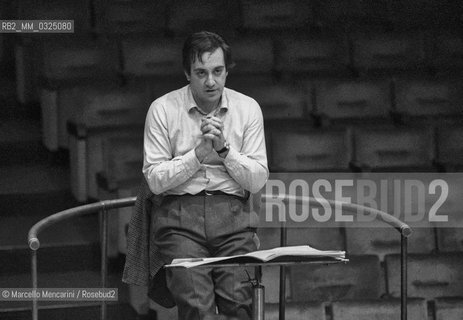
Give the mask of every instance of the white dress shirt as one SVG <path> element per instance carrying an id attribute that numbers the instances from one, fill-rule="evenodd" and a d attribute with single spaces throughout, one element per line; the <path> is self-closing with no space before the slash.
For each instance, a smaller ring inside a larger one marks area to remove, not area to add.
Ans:
<path id="1" fill-rule="evenodd" d="M 206 116 L 200 111 L 193 98 L 189 85 L 171 92 L 157 99 L 151 104 L 146 118 L 144 136 L 144 160 L 143 171 L 151 191 L 155 194 L 195 194 L 203 190 L 219 190 L 229 194 L 244 196 L 245 190 L 254 193 L 260 190 L 266 182 L 269 174 L 267 162 L 262 112 L 257 102 L 251 98 L 228 88 L 224 88 L 219 108 L 211 113 L 221 119 L 224 125 L 223 133 L 226 140 L 230 145 L 230 149 L 226 157 L 222 158 L 214 151 L 206 157 L 201 164 L 197 158 L 194 150 L 201 140 L 201 119 Z"/>

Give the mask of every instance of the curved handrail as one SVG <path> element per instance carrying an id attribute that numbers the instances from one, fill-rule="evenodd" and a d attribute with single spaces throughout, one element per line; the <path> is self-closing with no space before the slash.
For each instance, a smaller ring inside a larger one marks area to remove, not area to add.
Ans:
<path id="1" fill-rule="evenodd" d="M 76 207 L 59 212 L 52 215 L 41 220 L 32 226 L 28 234 L 28 241 L 30 249 L 34 250 L 38 250 L 40 246 L 38 235 L 42 230 L 55 223 L 71 217 L 97 212 L 102 209 L 113 209 L 132 205 L 136 202 L 136 197 L 131 197 L 127 198 L 124 198 L 112 200 L 106 200 L 94 203 Z M 281 199 L 273 195 L 263 194 L 262 199 L 266 201 L 278 200 L 286 203 L 290 201 L 295 201 L 301 203 L 317 204 L 318 206 L 322 202 L 326 202 L 333 206 L 340 205 L 351 211 L 363 210 L 379 216 L 384 221 L 399 231 L 403 236 L 408 237 L 411 233 L 411 228 L 406 224 L 397 218 L 383 211 L 355 204 L 327 199 L 319 199 L 311 197 L 286 195 L 286 197 Z"/>
<path id="2" fill-rule="evenodd" d="M 71 217 L 83 215 L 97 212 L 104 209 L 112 209 L 135 205 L 136 197 L 127 197 L 129 198 L 124 198 L 112 200 L 107 200 L 85 205 L 76 207 L 59 212 L 49 216 L 41 220 L 32 226 L 28 234 L 28 243 L 31 250 L 38 250 L 40 246 L 40 242 L 38 238 L 38 234 L 44 229 L 55 223 Z"/>
<path id="3" fill-rule="evenodd" d="M 107 236 L 108 222 L 106 213 L 108 209 L 112 209 L 121 208 L 134 205 L 137 197 L 131 197 L 122 199 L 108 200 L 76 207 L 59 212 L 41 220 L 32 226 L 28 234 L 28 241 L 31 252 L 32 288 L 37 289 L 37 251 L 40 247 L 40 242 L 38 239 L 38 235 L 42 230 L 55 223 L 71 217 L 84 215 L 86 214 L 99 212 L 103 213 L 103 242 L 101 248 L 101 268 L 102 288 L 106 287 L 107 261 Z M 32 301 L 32 316 L 33 320 L 38 320 L 38 308 L 37 299 L 35 296 Z M 106 314 L 107 310 L 106 303 L 103 299 L 101 302 L 101 319 L 106 319 Z"/>
<path id="4" fill-rule="evenodd" d="M 401 320 L 407 320 L 407 269 L 406 265 L 407 247 L 407 237 L 409 237 L 412 231 L 409 226 L 397 218 L 383 211 L 360 205 L 340 201 L 301 196 L 291 196 L 286 194 L 282 200 L 280 196 L 263 194 L 261 199 L 267 202 L 275 201 L 287 203 L 294 200 L 298 203 L 316 204 L 327 203 L 333 206 L 340 206 L 353 212 L 360 210 L 366 211 L 375 215 L 375 218 L 379 216 L 382 220 L 399 231 L 401 237 Z M 65 210 L 54 214 L 37 222 L 29 231 L 28 236 L 28 240 L 29 246 L 32 251 L 32 269 L 33 287 L 37 288 L 37 259 L 36 254 L 40 246 L 38 235 L 42 230 L 55 223 L 71 217 L 92 213 L 100 211 L 106 213 L 108 209 L 120 208 L 134 205 L 137 197 L 130 197 L 119 199 L 102 201 Z M 280 294 L 280 319 L 284 319 L 284 290 Z M 37 301 L 33 299 L 33 320 L 38 318 Z M 103 300 L 101 318 L 106 319 L 106 308 L 105 303 Z M 284 288 L 284 284 L 285 273 L 280 274 L 280 289 Z M 102 277 L 105 278 L 106 270 L 106 264 L 103 260 L 102 267 Z M 102 248 L 102 259 L 106 260 L 106 243 Z M 107 229 L 107 225 L 106 215 L 104 215 L 104 220 L 105 228 Z M 107 234 L 107 230 L 103 237 L 106 241 Z M 103 279 L 103 288 L 106 282 Z"/>
<path id="5" fill-rule="evenodd" d="M 303 196 L 294 196 L 286 195 L 286 197 L 282 199 L 277 196 L 273 195 L 263 194 L 262 197 L 265 201 L 272 200 L 277 200 L 287 204 L 290 201 L 296 201 L 296 203 L 309 204 L 314 204 L 319 205 L 322 203 L 328 203 L 332 206 L 341 206 L 346 209 L 350 210 L 351 212 L 355 212 L 360 210 L 365 211 L 380 217 L 386 223 L 398 230 L 403 236 L 408 237 L 411 235 L 412 229 L 408 225 L 397 218 L 383 211 L 376 209 L 357 204 L 333 200 L 325 199 L 326 198 L 320 199 L 311 197 Z"/>

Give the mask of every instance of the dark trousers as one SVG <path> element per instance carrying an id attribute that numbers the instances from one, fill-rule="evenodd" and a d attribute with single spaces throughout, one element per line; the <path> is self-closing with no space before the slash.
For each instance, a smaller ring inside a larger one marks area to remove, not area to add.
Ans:
<path id="1" fill-rule="evenodd" d="M 257 250 L 258 244 L 255 228 L 257 215 L 249 210 L 249 201 L 233 196 L 221 195 L 185 196 L 166 196 L 162 204 L 154 214 L 153 226 L 155 242 L 161 254 L 168 259 L 181 258 L 211 257 L 235 255 Z M 217 312 L 230 318 L 251 319 L 251 300 L 252 294 L 250 285 L 241 283 L 247 280 L 247 275 L 244 268 L 171 268 L 167 270 L 167 285 L 173 296 L 178 308 L 179 320 L 194 320 L 203 319 Z M 251 275 L 253 270 L 247 270 Z"/>

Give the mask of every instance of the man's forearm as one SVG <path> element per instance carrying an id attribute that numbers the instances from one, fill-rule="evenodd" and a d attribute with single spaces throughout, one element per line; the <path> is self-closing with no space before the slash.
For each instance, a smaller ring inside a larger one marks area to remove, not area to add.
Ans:
<path id="1" fill-rule="evenodd" d="M 146 159 L 143 171 L 151 191 L 155 194 L 160 194 L 170 189 L 174 188 L 183 183 L 193 176 L 200 167 L 200 163 L 197 158 L 194 149 L 182 156 L 155 164 L 147 164 Z"/>
<path id="2" fill-rule="evenodd" d="M 242 154 L 231 148 L 227 156 L 224 161 L 224 164 L 229 174 L 242 188 L 253 193 L 259 191 L 265 184 L 268 178 L 269 173 L 266 164 Z"/>

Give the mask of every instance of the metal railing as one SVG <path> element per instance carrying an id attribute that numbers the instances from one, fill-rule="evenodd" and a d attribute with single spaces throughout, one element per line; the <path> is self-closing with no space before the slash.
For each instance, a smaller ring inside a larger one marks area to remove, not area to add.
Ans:
<path id="1" fill-rule="evenodd" d="M 120 199 L 103 201 L 73 208 L 56 213 L 39 221 L 29 230 L 28 241 L 31 252 L 32 288 L 37 290 L 37 251 L 40 247 L 40 242 L 38 238 L 39 233 L 54 223 L 70 218 L 98 212 L 102 215 L 101 224 L 101 287 L 105 288 L 107 284 L 107 257 L 108 235 L 108 210 L 126 207 L 133 206 L 137 197 L 129 197 Z M 299 204 L 320 205 L 320 201 L 328 203 L 332 206 L 338 206 L 342 205 L 343 209 L 355 212 L 359 210 L 373 214 L 389 225 L 393 227 L 400 233 L 401 243 L 401 320 L 407 320 L 407 239 L 411 233 L 411 228 L 406 224 L 385 212 L 360 205 L 324 199 L 322 201 L 318 199 L 310 197 L 299 197 L 286 195 L 283 199 L 279 196 L 268 195 L 264 194 L 262 197 L 263 202 L 280 202 L 287 203 L 290 201 L 294 201 Z M 285 291 L 286 271 L 285 267 L 280 267 L 279 315 L 281 320 L 285 319 L 286 292 Z M 35 297 L 32 302 L 32 316 L 33 320 L 38 320 L 38 305 Z M 101 301 L 101 308 L 100 313 L 101 319 L 107 319 L 107 311 L 106 300 Z M 281 246 L 286 246 L 287 231 L 285 227 L 281 227 Z"/>
<path id="2" fill-rule="evenodd" d="M 362 211 L 374 215 L 376 219 L 380 219 L 395 229 L 400 233 L 401 241 L 401 252 L 400 256 L 401 266 L 401 282 L 400 286 L 401 298 L 401 320 L 407 320 L 407 260 L 408 242 L 407 238 L 411 235 L 412 231 L 408 225 L 395 217 L 383 211 L 364 206 L 351 203 L 337 201 L 325 199 L 319 199 L 311 197 L 290 196 L 286 195 L 283 199 L 279 196 L 269 195 L 264 194 L 261 199 L 265 202 L 280 201 L 287 204 L 291 201 L 299 204 L 316 205 L 320 206 L 320 203 L 328 203 L 331 207 L 342 206 L 342 208 L 352 212 Z M 286 278 L 286 269 L 283 265 L 280 269 L 279 300 L 279 320 L 285 320 L 285 303 L 286 288 L 285 284 Z M 282 226 L 280 238 L 282 247 L 286 246 L 287 232 L 286 228 Z"/>
<path id="3" fill-rule="evenodd" d="M 101 287 L 105 288 L 107 284 L 107 260 L 108 238 L 108 210 L 126 207 L 133 206 L 136 200 L 136 197 L 102 201 L 73 208 L 56 213 L 39 221 L 29 230 L 28 237 L 28 241 L 31 252 L 32 284 L 32 289 L 37 289 L 37 251 L 40 247 L 40 242 L 38 238 L 38 234 L 51 225 L 60 221 L 70 218 L 98 212 L 100 212 L 102 216 L 101 225 L 101 283 Z M 32 316 L 33 320 L 38 320 L 38 309 L 37 300 L 35 297 L 32 301 Z M 103 298 L 101 302 L 101 319 L 107 319 L 107 309 L 106 302 Z"/>

